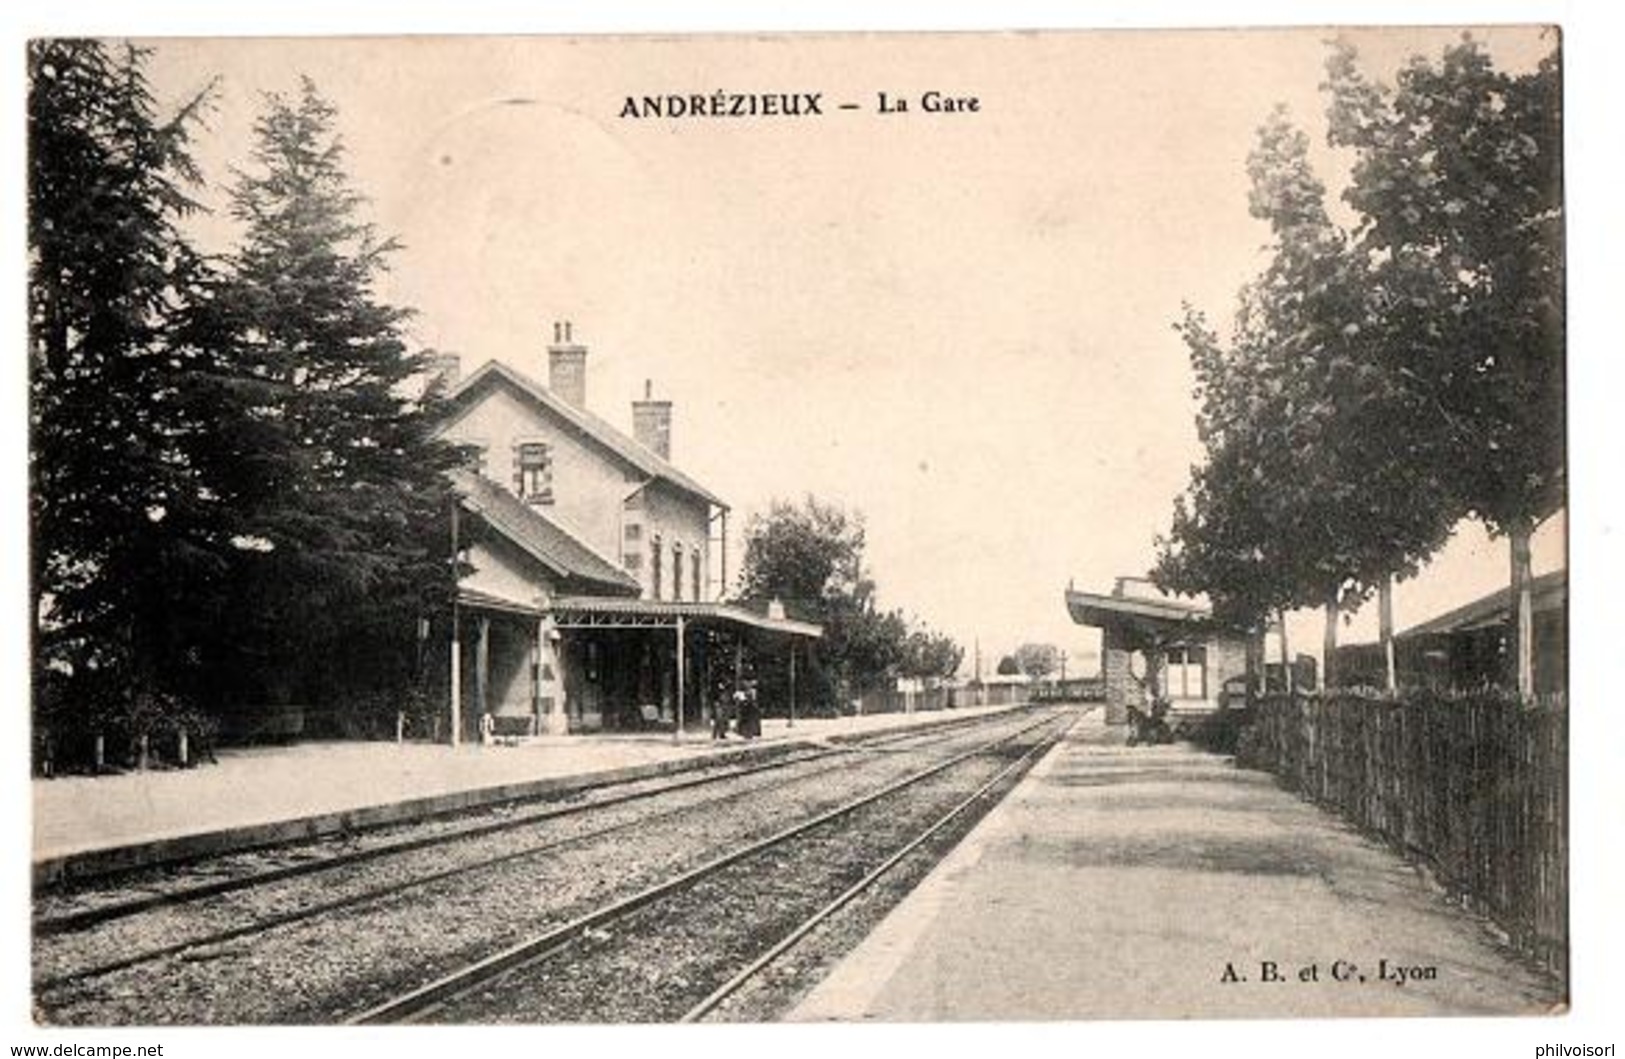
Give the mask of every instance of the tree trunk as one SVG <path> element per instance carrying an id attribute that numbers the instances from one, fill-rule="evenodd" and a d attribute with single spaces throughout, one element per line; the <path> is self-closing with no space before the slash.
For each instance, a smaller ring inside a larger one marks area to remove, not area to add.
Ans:
<path id="1" fill-rule="evenodd" d="M 1380 582 L 1378 591 L 1379 601 L 1379 640 L 1383 655 L 1385 671 L 1385 690 L 1390 694 L 1397 693 L 1397 677 L 1395 647 L 1393 637 L 1393 578 L 1391 574 L 1385 574 Z"/>
<path id="2" fill-rule="evenodd" d="M 1334 587 L 1329 593 L 1324 606 L 1325 616 L 1323 639 L 1323 655 L 1320 685 L 1322 692 L 1334 687 L 1337 668 L 1337 623 L 1339 615 L 1338 590 Z"/>
<path id="3" fill-rule="evenodd" d="M 1285 691 L 1290 695 L 1296 691 L 1294 668 L 1292 664 L 1289 646 L 1286 619 L 1284 611 L 1277 611 L 1280 633 L 1280 652 L 1283 669 L 1283 678 Z"/>
<path id="4" fill-rule="evenodd" d="M 1534 691 L 1532 647 L 1533 643 L 1533 629 L 1531 575 L 1531 545 L 1532 527 L 1530 521 L 1520 520 L 1509 529 L 1511 569 L 1510 589 L 1514 617 L 1512 631 L 1512 660 L 1514 685 L 1520 697 L 1531 697 Z"/>

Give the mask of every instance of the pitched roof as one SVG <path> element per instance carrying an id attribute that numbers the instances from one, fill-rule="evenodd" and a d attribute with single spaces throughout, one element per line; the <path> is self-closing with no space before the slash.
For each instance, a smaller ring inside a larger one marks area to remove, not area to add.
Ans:
<path id="1" fill-rule="evenodd" d="M 1508 620 L 1511 610 L 1511 590 L 1508 586 L 1399 633 L 1398 638 L 1405 639 L 1422 636 L 1461 632 L 1503 624 Z M 1558 609 L 1567 605 L 1567 571 L 1562 569 L 1533 578 L 1531 582 L 1532 608 L 1535 614 Z"/>
<path id="2" fill-rule="evenodd" d="M 642 590 L 640 584 L 617 565 L 554 521 L 499 486 L 468 470 L 456 470 L 451 473 L 452 484 L 463 500 L 464 506 L 476 511 L 491 527 L 567 581 L 585 582 L 583 586 L 623 594 L 636 594 Z"/>
<path id="3" fill-rule="evenodd" d="M 493 377 L 505 381 L 531 402 L 541 406 L 649 477 L 666 482 L 682 491 L 725 509 L 729 505 L 672 464 L 595 414 L 572 405 L 525 375 L 496 360 L 489 360 L 471 374 L 448 395 L 449 402 L 458 402 L 488 379 Z"/>

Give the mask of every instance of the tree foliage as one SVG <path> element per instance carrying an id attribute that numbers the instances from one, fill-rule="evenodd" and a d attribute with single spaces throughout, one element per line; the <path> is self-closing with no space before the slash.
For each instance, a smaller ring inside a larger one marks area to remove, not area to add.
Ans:
<path id="1" fill-rule="evenodd" d="M 818 669 L 813 677 L 813 691 L 829 700 L 885 686 L 899 676 L 933 679 L 951 677 L 963 660 L 963 649 L 947 637 L 911 622 L 898 610 L 881 610 L 876 604 L 874 583 L 865 566 L 863 517 L 809 496 L 800 505 L 774 500 L 765 514 L 754 515 L 747 527 L 745 558 L 740 577 L 741 596 L 757 602 L 778 598 L 792 615 L 823 624 L 824 635 L 817 648 Z"/>
<path id="2" fill-rule="evenodd" d="M 904 642 L 903 658 L 898 670 L 902 676 L 924 680 L 928 682 L 950 679 L 957 673 L 964 659 L 964 649 L 949 636 L 924 627 L 916 627 L 908 633 Z"/>
<path id="3" fill-rule="evenodd" d="M 182 648 L 189 635 L 214 617 L 201 588 L 217 577 L 225 560 L 222 516 L 203 461 L 217 416 L 199 379 L 206 352 L 186 341 L 186 313 L 209 273 L 180 231 L 181 221 L 199 208 L 192 196 L 199 176 L 188 152 L 189 138 L 209 97 L 205 90 L 168 118 L 160 118 L 144 77 L 145 52 L 84 40 L 40 40 L 28 46 L 28 197 L 31 580 L 36 706 L 63 730 L 89 718 L 146 735 L 147 719 L 166 712 L 154 706 L 185 686 L 196 660 Z"/>
<path id="4" fill-rule="evenodd" d="M 424 370 L 423 356 L 410 354 L 400 331 L 409 313 L 380 300 L 374 287 L 396 245 L 359 216 L 364 201 L 349 185 L 334 110 L 307 79 L 296 98 L 267 95 L 256 128 L 252 167 L 237 172 L 230 210 L 245 230 L 213 302 L 217 329 L 231 349 L 234 398 L 238 413 L 227 447 L 237 455 L 233 495 L 239 499 L 237 591 L 252 603 L 232 642 L 269 645 L 238 667 L 278 698 L 330 703 L 399 683 L 408 667 L 414 618 L 448 598 L 452 587 L 445 542 L 450 493 L 444 473 L 456 461 L 455 449 L 435 439 L 433 405 L 410 396 L 409 380 Z"/>
<path id="5" fill-rule="evenodd" d="M 1168 591 L 1210 594 L 1221 621 L 1258 630 L 1270 612 L 1310 605 L 1327 607 L 1327 660 L 1333 659 L 1336 615 L 1419 568 L 1469 512 L 1515 537 L 1561 502 L 1563 487 L 1561 257 L 1555 56 L 1524 78 L 1496 73 L 1478 46 L 1469 41 L 1447 51 L 1439 66 L 1415 58 L 1391 92 L 1362 77 L 1351 49 L 1338 45 L 1328 62 L 1330 141 L 1358 155 L 1347 197 L 1360 216 L 1354 231 L 1340 230 L 1327 215 L 1324 187 L 1308 165 L 1307 138 L 1278 110 L 1262 127 L 1249 163 L 1251 213 L 1271 226 L 1270 260 L 1244 292 L 1227 343 L 1190 307 L 1179 325 L 1197 378 L 1198 431 L 1206 452 L 1160 546 L 1154 577 Z"/>
<path id="6" fill-rule="evenodd" d="M 1013 655 L 1020 672 L 1035 680 L 1042 680 L 1059 670 L 1060 662 L 1060 651 L 1054 644 L 1029 642 L 1019 645 Z"/>
<path id="7" fill-rule="evenodd" d="M 408 379 L 420 368 L 399 334 L 405 313 L 379 302 L 371 288 L 392 245 L 355 218 L 360 201 L 345 181 L 332 110 L 307 83 L 296 102 L 270 96 L 258 127 L 253 173 L 240 174 L 231 209 L 246 231 L 240 250 L 222 262 L 205 260 L 182 230 L 202 183 L 187 146 L 211 95 L 207 88 L 161 120 L 144 76 L 145 52 L 91 41 L 41 40 L 29 46 L 29 218 L 30 502 L 36 717 L 57 761 L 89 753 L 66 742 L 95 733 L 135 740 L 177 724 L 206 728 L 198 712 L 283 701 L 325 706 L 408 691 L 416 614 L 452 588 L 443 531 L 451 450 L 432 439 L 434 409 L 409 397 Z"/>
<path id="8" fill-rule="evenodd" d="M 1361 214 L 1361 240 L 1382 263 L 1383 326 L 1388 339 L 1389 364 L 1446 429 L 1448 441 L 1438 452 L 1451 502 L 1509 538 L 1517 615 L 1513 679 L 1521 692 L 1532 690 L 1529 538 L 1535 526 L 1564 504 L 1566 493 L 1561 67 L 1555 49 L 1529 74 L 1499 72 L 1479 44 L 1466 37 L 1435 62 L 1416 57 L 1401 70 L 1393 89 L 1374 83 L 1360 71 L 1354 49 L 1339 43 L 1327 62 L 1331 143 L 1357 152 L 1348 200 Z"/>

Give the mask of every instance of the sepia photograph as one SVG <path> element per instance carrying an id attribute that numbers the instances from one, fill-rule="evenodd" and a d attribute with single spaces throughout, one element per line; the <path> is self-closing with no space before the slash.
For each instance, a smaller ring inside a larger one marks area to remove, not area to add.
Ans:
<path id="1" fill-rule="evenodd" d="M 1574 829 L 1614 796 L 1577 787 L 1570 770 L 1570 384 L 1566 28 L 1546 21 L 964 31 L 225 35 L 30 33 L 25 41 L 26 344 L 27 754 L 25 1032 L 386 1025 L 975 1024 L 1508 1017 L 1549 1055 L 1613 1055 L 1567 1029 L 1598 983 L 1576 968 Z"/>

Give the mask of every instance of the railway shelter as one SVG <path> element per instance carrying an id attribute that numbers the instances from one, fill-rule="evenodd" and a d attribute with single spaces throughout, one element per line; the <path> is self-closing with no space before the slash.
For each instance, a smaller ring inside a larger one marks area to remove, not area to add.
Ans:
<path id="1" fill-rule="evenodd" d="M 1226 682 L 1247 675 L 1246 637 L 1217 623 L 1207 608 L 1161 595 L 1143 578 L 1119 577 L 1111 594 L 1088 593 L 1069 586 L 1064 597 L 1073 622 L 1102 629 L 1101 660 L 1107 724 L 1125 724 L 1130 706 L 1144 710 L 1154 698 L 1165 698 L 1176 716 L 1201 715 L 1221 708 Z"/>

